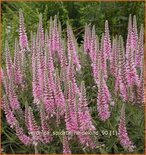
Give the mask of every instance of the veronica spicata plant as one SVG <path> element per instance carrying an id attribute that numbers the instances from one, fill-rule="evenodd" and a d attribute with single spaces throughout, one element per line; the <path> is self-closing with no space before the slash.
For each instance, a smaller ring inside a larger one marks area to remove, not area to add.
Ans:
<path id="1" fill-rule="evenodd" d="M 5 41 L 5 67 L 2 68 L 2 80 L 4 91 L 2 99 L 2 107 L 8 124 L 15 132 L 21 142 L 25 145 L 34 147 L 35 153 L 39 153 L 39 148 L 41 144 L 46 145 L 51 145 L 51 143 L 54 139 L 53 130 L 57 129 L 61 127 L 65 133 L 69 133 L 58 137 L 62 144 L 62 153 L 66 154 L 70 154 L 74 151 L 71 145 L 71 141 L 75 141 L 80 144 L 81 148 L 86 149 L 96 150 L 101 145 L 99 141 L 99 137 L 93 133 L 99 130 L 96 126 L 96 121 L 101 121 L 106 124 L 112 115 L 112 109 L 117 103 L 118 105 L 116 98 L 120 98 L 123 103 L 121 110 L 120 118 L 118 128 L 118 137 L 119 142 L 124 149 L 130 152 L 134 151 L 136 147 L 130 138 L 126 128 L 125 111 L 127 104 L 142 106 L 144 102 L 144 78 L 143 74 L 144 48 L 144 31 L 142 25 L 139 34 L 138 33 L 136 21 L 136 16 L 132 17 L 130 14 L 129 20 L 126 47 L 124 46 L 124 42 L 122 36 L 116 36 L 111 39 L 109 25 L 107 19 L 105 22 L 105 30 L 100 39 L 96 34 L 96 30 L 95 26 L 87 25 L 85 27 L 84 42 L 83 46 L 84 52 L 80 53 L 77 42 L 72 29 L 71 24 L 67 21 L 67 33 L 63 35 L 61 24 L 57 16 L 50 18 L 49 31 L 43 29 L 42 15 L 39 16 L 38 28 L 36 32 L 31 32 L 31 37 L 27 38 L 27 31 L 25 27 L 24 19 L 22 10 L 19 11 L 19 41 L 17 37 L 15 41 L 14 57 L 11 56 L 11 52 L 9 48 L 9 43 Z M 99 119 L 95 119 L 92 114 L 86 92 L 86 81 L 80 80 L 75 76 L 82 73 L 82 65 L 81 56 L 86 55 L 90 59 L 92 71 L 90 74 L 92 74 L 95 84 L 98 89 L 96 93 L 97 99 L 95 104 L 97 108 L 96 114 Z M 110 76 L 114 77 L 114 89 L 112 93 L 108 86 L 108 79 Z"/>

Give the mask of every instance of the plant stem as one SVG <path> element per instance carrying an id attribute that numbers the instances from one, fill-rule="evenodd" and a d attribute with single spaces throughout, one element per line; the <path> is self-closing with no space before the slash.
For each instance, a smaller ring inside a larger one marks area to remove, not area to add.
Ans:
<path id="1" fill-rule="evenodd" d="M 38 145 L 36 144 L 34 145 L 35 153 L 36 154 L 38 154 Z"/>

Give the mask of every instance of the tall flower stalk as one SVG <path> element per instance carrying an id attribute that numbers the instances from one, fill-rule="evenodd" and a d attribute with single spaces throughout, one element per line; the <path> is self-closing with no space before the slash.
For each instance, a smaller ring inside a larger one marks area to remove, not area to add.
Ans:
<path id="1" fill-rule="evenodd" d="M 28 44 L 28 40 L 25 27 L 24 23 L 24 19 L 23 14 L 21 8 L 19 11 L 19 24 L 20 22 L 19 29 L 19 41 L 21 49 L 21 50 L 25 51 L 23 50 L 27 50 L 28 52 L 29 49 Z"/>
<path id="2" fill-rule="evenodd" d="M 125 148 L 123 149 L 130 151 L 128 152 L 133 152 L 135 147 L 133 144 L 133 143 L 130 139 L 127 132 L 125 118 L 125 104 L 123 104 L 121 111 L 120 119 L 118 131 L 118 137 L 119 135 L 120 144 Z"/>

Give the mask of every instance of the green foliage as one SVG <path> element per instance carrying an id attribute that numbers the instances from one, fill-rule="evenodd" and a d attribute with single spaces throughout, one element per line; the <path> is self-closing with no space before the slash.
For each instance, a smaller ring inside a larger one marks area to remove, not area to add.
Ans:
<path id="1" fill-rule="evenodd" d="M 40 2 L 2 2 L 2 24 L 3 32 L 2 30 L 3 44 L 6 37 L 11 43 L 18 34 L 18 26 L 19 22 L 18 17 L 18 11 L 21 7 L 24 13 L 27 32 L 30 37 L 30 31 L 36 31 L 37 25 L 39 18 L 39 13 L 42 13 L 43 19 L 44 28 L 48 28 L 48 22 L 51 16 L 58 15 L 62 25 L 63 29 L 66 29 L 66 21 L 69 20 L 73 27 L 74 31 L 79 43 L 83 40 L 84 27 L 86 23 L 91 23 L 92 25 L 96 25 L 97 34 L 101 35 L 104 30 L 104 24 L 105 20 L 109 20 L 110 31 L 112 36 L 116 34 L 121 35 L 126 39 L 127 26 L 129 14 L 136 15 L 137 19 L 138 27 L 144 22 L 144 2 Z"/>

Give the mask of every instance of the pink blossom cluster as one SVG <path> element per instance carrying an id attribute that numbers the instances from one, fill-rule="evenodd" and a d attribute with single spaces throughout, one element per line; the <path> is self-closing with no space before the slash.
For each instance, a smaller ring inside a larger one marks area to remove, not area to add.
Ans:
<path id="1" fill-rule="evenodd" d="M 63 123 L 67 131 L 72 132 L 76 135 L 77 131 L 85 132 L 86 131 L 93 131 L 95 130 L 89 110 L 87 102 L 84 82 L 82 82 L 81 87 L 76 82 L 75 73 L 81 70 L 81 66 L 78 51 L 77 43 L 74 36 L 73 31 L 69 23 L 67 23 L 67 54 L 66 52 L 65 41 L 62 35 L 61 25 L 56 16 L 50 19 L 50 25 L 49 32 L 43 29 L 42 15 L 39 16 L 39 22 L 37 32 L 31 34 L 30 44 L 28 44 L 27 34 L 26 34 L 23 15 L 21 9 L 19 14 L 20 18 L 20 27 L 19 44 L 16 38 L 15 42 L 14 61 L 11 55 L 7 41 L 6 44 L 6 68 L 2 68 L 3 84 L 5 92 L 5 96 L 3 96 L 3 109 L 5 113 L 8 124 L 14 129 L 20 141 L 26 145 L 32 145 L 36 146 L 41 143 L 45 144 L 49 143 L 53 140 L 53 136 L 51 134 L 51 128 L 50 124 L 52 119 L 55 120 L 57 126 L 59 126 Z M 82 136 L 78 135 L 77 137 L 80 143 L 85 146 L 95 148 L 95 145 L 92 136 Z M 29 90 L 30 84 L 31 84 L 32 93 L 33 97 L 31 103 L 29 103 L 26 98 L 23 104 L 20 95 L 22 91 L 22 94 Z M 63 152 L 71 153 L 68 144 L 67 136 L 65 136 L 63 142 Z M 36 118 L 35 110 L 38 112 L 39 123 Z M 18 116 L 21 118 L 22 122 L 26 122 L 22 125 L 19 121 Z M 64 90 L 61 88 L 64 87 Z"/>
<path id="2" fill-rule="evenodd" d="M 111 105 L 113 107 L 114 99 L 119 97 L 125 102 L 129 102 L 133 104 L 139 105 L 143 105 L 144 101 L 144 78 L 143 71 L 144 65 L 143 67 L 144 55 L 144 37 L 143 26 L 142 24 L 138 35 L 136 16 L 133 16 L 133 21 L 131 15 L 129 16 L 128 31 L 126 44 L 125 48 L 124 43 L 122 36 L 114 36 L 112 42 L 110 37 L 109 30 L 108 21 L 105 21 L 105 31 L 102 35 L 101 40 L 99 38 L 96 34 L 94 25 L 91 30 L 91 24 L 85 26 L 84 45 L 84 51 L 86 55 L 90 58 L 92 65 L 92 73 L 95 82 L 98 88 L 97 101 L 97 109 L 99 117 L 102 121 L 106 121 L 111 115 Z M 126 126 L 120 125 L 119 133 L 120 141 L 121 145 L 127 150 L 131 151 L 134 149 L 130 149 L 131 143 L 128 139 L 128 135 L 126 130 Z M 115 86 L 114 91 L 114 95 L 112 96 L 107 84 L 110 77 L 114 78 L 114 82 Z M 123 133 L 122 130 L 125 130 L 125 134 L 127 139 L 127 147 L 124 146 L 124 138 L 121 138 Z M 124 116 L 120 116 L 124 123 Z"/>
<path id="3" fill-rule="evenodd" d="M 125 118 L 125 105 L 123 104 L 121 111 L 120 121 L 118 130 L 119 138 L 121 144 L 124 148 L 125 149 L 129 151 L 129 152 L 133 152 L 135 147 L 133 144 L 133 143 L 130 139 L 127 132 Z"/>
<path id="4" fill-rule="evenodd" d="M 81 61 L 81 57 L 75 36 L 74 35 L 71 25 L 67 21 L 67 31 L 66 38 L 64 38 L 60 23 L 57 16 L 50 18 L 49 31 L 43 29 L 42 15 L 39 16 L 39 22 L 37 32 L 32 32 L 31 35 L 30 42 L 28 40 L 25 28 L 22 10 L 20 10 L 19 15 L 20 19 L 19 34 L 19 43 L 16 38 L 15 43 L 14 58 L 12 58 L 8 43 L 8 42 L 5 43 L 6 65 L 2 70 L 2 79 L 4 90 L 4 94 L 2 100 L 2 106 L 8 123 L 15 132 L 21 142 L 27 145 L 39 146 L 40 143 L 47 144 L 53 140 L 53 135 L 51 134 L 52 126 L 58 127 L 64 125 L 64 129 L 69 132 L 73 133 L 73 137 L 66 135 L 62 137 L 63 154 L 71 154 L 71 150 L 68 142 L 76 138 L 83 147 L 88 147 L 92 149 L 95 149 L 97 145 L 97 137 L 93 135 L 81 135 L 75 133 L 80 132 L 80 133 L 89 132 L 94 132 L 96 129 L 90 113 L 86 93 L 86 84 L 83 80 L 77 81 L 76 74 L 81 73 L 82 72 Z M 144 88 L 143 65 L 143 57 L 144 53 L 143 40 L 143 28 L 142 25 L 138 36 L 136 17 L 134 16 L 132 22 L 131 15 L 130 15 L 129 19 L 127 40 L 125 48 L 122 36 L 114 36 L 112 42 L 109 31 L 108 21 L 105 22 L 105 31 L 102 35 L 101 39 L 97 36 L 95 26 L 85 25 L 84 44 L 84 52 L 91 59 L 92 74 L 98 89 L 97 96 L 97 112 L 100 120 L 104 122 L 107 121 L 112 114 L 111 108 L 114 102 L 114 98 L 120 97 L 125 102 L 131 102 L 140 105 L 144 102 Z M 125 119 L 125 109 L 122 108 L 119 126 L 119 139 L 122 146 L 129 151 L 132 152 L 134 148 L 133 144 L 129 138 L 127 133 Z M 109 77 L 113 77 L 115 86 L 114 91 L 114 97 L 107 84 Z M 28 98 L 29 93 L 32 94 L 31 99 Z"/>

